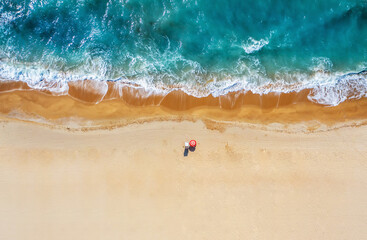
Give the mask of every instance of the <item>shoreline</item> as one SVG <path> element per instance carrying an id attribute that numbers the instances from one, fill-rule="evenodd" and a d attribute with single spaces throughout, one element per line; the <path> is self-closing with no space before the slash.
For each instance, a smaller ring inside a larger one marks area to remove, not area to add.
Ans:
<path id="1" fill-rule="evenodd" d="M 340 124 L 364 124 L 367 119 L 367 97 L 356 100 L 348 100 L 332 107 L 322 105 L 311 102 L 306 98 L 310 90 L 305 90 L 297 93 L 257 95 L 250 92 L 245 93 L 237 92 L 218 97 L 211 96 L 199 98 L 188 95 L 180 91 L 174 91 L 165 96 L 152 95 L 145 98 L 135 89 L 126 87 L 121 89 L 123 93 L 121 98 L 117 98 L 113 86 L 111 86 L 101 102 L 95 103 L 100 96 L 94 91 L 85 87 L 70 87 L 68 95 L 55 96 L 49 92 L 30 89 L 24 82 L 1 82 L 0 87 L 0 113 L 3 118 L 28 120 L 37 122 L 46 122 L 50 124 L 63 125 L 73 122 L 81 127 L 92 126 L 115 126 L 152 120 L 189 120 L 194 121 L 199 120 L 221 122 L 257 124 L 261 125 L 278 124 L 286 125 L 309 122 L 311 126 L 316 122 L 330 127 Z"/>
<path id="2" fill-rule="evenodd" d="M 367 217 L 366 165 L 367 157 L 367 98 L 344 102 L 334 108 L 302 101 L 270 108 L 250 104 L 232 109 L 223 109 L 218 106 L 208 106 L 194 99 L 180 99 L 192 108 L 185 110 L 170 109 L 182 95 L 173 95 L 166 99 L 167 106 L 137 106 L 140 101 L 127 103 L 122 99 L 110 99 L 97 103 L 85 102 L 68 95 L 55 97 L 49 93 L 31 90 L 0 91 L 0 183 L 3 193 L 0 197 L 0 212 L 4 218 L 0 222 L 0 235 L 7 239 L 66 239 L 98 239 L 102 238 L 119 239 L 123 238 L 136 239 L 241 239 L 246 238 L 265 239 L 363 239 L 367 237 L 365 224 Z M 190 139 L 197 139 L 198 147 L 184 157 L 183 144 Z M 265 96 L 267 106 L 273 106 L 275 97 Z"/>

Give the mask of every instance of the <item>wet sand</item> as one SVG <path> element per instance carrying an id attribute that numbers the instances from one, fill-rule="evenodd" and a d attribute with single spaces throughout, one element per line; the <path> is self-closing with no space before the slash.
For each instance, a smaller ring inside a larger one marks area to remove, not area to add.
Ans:
<path id="1" fill-rule="evenodd" d="M 180 91 L 174 91 L 165 96 L 150 94 L 141 89 L 125 87 L 109 82 L 108 89 L 105 94 L 101 94 L 95 87 L 95 83 L 87 80 L 78 82 L 69 83 L 69 88 L 67 93 L 57 96 L 49 92 L 31 89 L 23 82 L 0 82 L 0 115 L 17 119 L 26 119 L 34 121 L 47 121 L 58 124 L 76 122 L 81 125 L 118 126 L 149 119 L 164 120 L 178 119 L 183 120 L 196 120 L 200 119 L 231 122 L 242 122 L 258 124 L 268 124 L 273 123 L 290 124 L 304 122 L 318 122 L 329 126 L 339 123 L 359 122 L 367 120 L 367 98 L 356 100 L 348 100 L 334 107 L 329 107 L 311 102 L 307 97 L 313 89 L 306 89 L 300 92 L 295 92 L 278 94 L 272 93 L 261 95 L 248 92 L 235 92 L 219 97 L 207 96 L 209 97 L 197 98 Z"/>
<path id="2" fill-rule="evenodd" d="M 32 90 L 21 82 L 1 82 L 0 89 L 0 239 L 226 239 L 367 239 L 367 99 L 347 101 L 335 107 L 327 107 L 310 102 L 307 98 L 310 90 L 297 93 L 259 95 L 239 92 L 220 97 L 195 98 L 178 91 L 165 96 L 147 95 L 134 88 L 117 89 L 111 82 L 105 96 L 91 89 L 87 81 L 70 84 L 67 95 L 55 96 L 49 92 Z M 198 148 L 184 157 L 183 142 L 193 138 L 198 141 Z"/>
<path id="3" fill-rule="evenodd" d="M 228 127 L 221 131 L 207 129 L 203 122 L 171 121 L 151 122 L 131 125 L 113 130 L 81 131 L 69 131 L 41 126 L 35 124 L 3 119 L 0 126 L 0 211 L 0 239 L 196 239 L 367 239 L 367 126 L 339 128 L 331 131 L 308 133 L 296 132 L 266 131 L 242 125 Z M 198 142 L 198 148 L 184 157 L 182 145 L 184 141 L 194 137 Z"/>

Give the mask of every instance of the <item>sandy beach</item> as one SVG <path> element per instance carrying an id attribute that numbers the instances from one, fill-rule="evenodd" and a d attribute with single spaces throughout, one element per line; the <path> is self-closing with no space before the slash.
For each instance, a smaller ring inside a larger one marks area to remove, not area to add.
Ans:
<path id="1" fill-rule="evenodd" d="M 163 0 L 107 1 L 43 0 L 21 1 L 9 0 L 0 3 L 0 240 L 367 240 L 367 0 L 282 1 L 260 0 L 256 1 L 236 0 L 211 1 Z"/>
<path id="2" fill-rule="evenodd" d="M 296 130 L 291 132 L 266 130 L 241 124 L 228 126 L 224 128 L 210 129 L 201 121 L 157 121 L 130 125 L 112 130 L 72 131 L 2 118 L 0 129 L 0 214 L 0 239 L 206 239 L 367 239 L 367 126 L 344 127 L 328 131 L 305 132 Z M 182 142 L 193 137 L 198 141 L 198 148 L 184 157 Z"/>

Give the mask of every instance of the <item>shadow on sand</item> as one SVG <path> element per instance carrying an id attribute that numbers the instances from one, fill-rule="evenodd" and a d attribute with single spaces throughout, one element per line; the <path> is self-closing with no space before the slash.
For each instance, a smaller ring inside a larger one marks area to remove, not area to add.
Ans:
<path id="1" fill-rule="evenodd" d="M 184 151 L 184 155 L 185 157 L 188 156 L 189 151 L 192 152 L 194 152 L 196 149 L 196 147 L 189 147 L 189 149 L 185 149 Z"/>

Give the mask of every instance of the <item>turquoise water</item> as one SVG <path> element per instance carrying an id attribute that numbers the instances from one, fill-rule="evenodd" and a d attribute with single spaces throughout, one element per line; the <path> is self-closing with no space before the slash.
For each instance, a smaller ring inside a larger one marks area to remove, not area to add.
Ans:
<path id="1" fill-rule="evenodd" d="M 321 88 L 310 99 L 332 105 L 336 105 L 344 99 L 325 99 L 331 96 L 328 91 L 334 91 L 346 88 L 358 88 L 356 98 L 366 96 L 366 80 L 363 74 L 353 74 L 367 69 L 367 1 L 327 0 L 261 0 L 257 1 L 237 0 L 195 0 L 122 0 L 118 1 L 88 0 L 46 0 L 32 1 L 0 0 L 0 77 L 7 79 L 22 80 L 34 87 L 43 87 L 42 82 L 54 82 L 53 90 L 63 92 L 67 87 L 66 82 L 83 79 L 95 79 L 99 81 L 120 81 L 124 83 L 135 83 L 142 87 L 165 91 L 171 88 L 179 88 L 191 94 L 199 96 L 210 94 L 217 95 L 240 89 L 258 91 L 296 91 L 306 87 Z M 263 88 L 270 83 L 274 83 L 270 87 Z"/>

